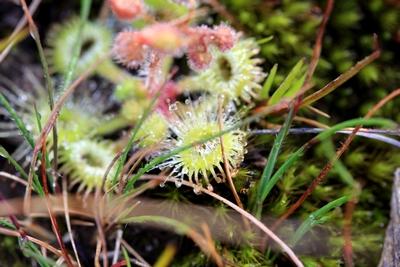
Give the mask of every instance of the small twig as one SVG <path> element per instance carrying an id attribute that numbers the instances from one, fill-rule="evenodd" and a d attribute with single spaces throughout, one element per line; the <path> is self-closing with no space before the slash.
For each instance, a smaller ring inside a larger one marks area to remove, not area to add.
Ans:
<path id="1" fill-rule="evenodd" d="M 204 2 L 208 3 L 219 15 L 231 23 L 236 28 L 242 31 L 244 30 L 243 26 L 237 20 L 234 15 L 233 15 L 217 0 L 205 0 Z"/>
<path id="2" fill-rule="evenodd" d="M 129 177 L 141 162 L 144 157 L 149 154 L 149 153 L 154 151 L 154 147 L 150 147 L 150 148 L 143 149 L 133 154 L 125 165 L 122 171 L 122 174 L 126 173 L 128 174 L 124 177 Z M 124 188 L 127 182 L 127 179 L 123 179 L 123 176 L 121 175 L 119 184 L 117 192 L 120 194 L 122 194 Z"/>
<path id="3" fill-rule="evenodd" d="M 300 116 L 295 116 L 293 119 L 293 121 L 301 122 L 309 125 L 314 127 L 326 129 L 330 127 L 320 122 L 319 121 L 304 117 Z"/>
<path id="4" fill-rule="evenodd" d="M 0 177 L 3 177 L 19 183 L 25 186 L 25 187 L 29 185 L 28 184 L 24 179 L 20 178 L 19 177 L 6 172 L 0 171 Z"/>
<path id="5" fill-rule="evenodd" d="M 102 241 L 101 242 L 100 238 L 97 238 L 96 248 L 95 253 L 94 263 L 95 267 L 100 267 L 100 259 L 101 249 L 102 251 L 101 247 Z"/>
<path id="6" fill-rule="evenodd" d="M 63 203 L 65 219 L 66 224 L 71 243 L 77 262 L 78 266 L 81 267 L 81 265 L 80 261 L 75 242 L 74 237 L 72 231 L 70 217 L 69 213 L 68 196 L 67 185 L 67 181 L 64 176 L 62 179 L 62 189 Z"/>
<path id="7" fill-rule="evenodd" d="M 400 141 L 397 140 L 384 135 L 385 134 L 397 136 L 400 136 L 400 130 L 391 130 L 369 129 L 363 129 L 356 133 L 357 136 L 361 136 L 367 138 L 377 140 L 391 145 L 395 147 L 400 148 Z M 325 128 L 293 128 L 289 130 L 289 134 L 313 134 L 323 132 Z M 252 130 L 250 133 L 254 135 L 272 134 L 276 134 L 280 131 L 276 129 L 264 129 L 260 130 Z M 350 130 L 343 130 L 335 132 L 338 134 L 344 134 L 351 135 L 353 128 L 348 129 Z"/>
<path id="8" fill-rule="evenodd" d="M 357 134 L 364 133 L 377 134 L 381 135 L 385 135 L 400 136 L 400 130 L 381 129 L 361 128 Z M 307 128 L 309 127 L 301 128 L 293 128 L 289 129 L 289 134 L 309 134 L 318 133 L 322 132 L 328 128 L 330 127 L 325 127 L 317 128 Z M 264 135 L 262 134 L 270 135 L 274 135 L 278 133 L 280 129 L 255 129 L 250 131 L 250 134 L 255 135 Z M 349 128 L 346 130 L 340 130 L 335 133 L 349 134 L 355 129 L 353 128 Z"/>
<path id="9" fill-rule="evenodd" d="M 326 7 L 324 12 L 323 19 L 318 30 L 318 31 L 313 51 L 312 57 L 307 73 L 305 84 L 309 84 L 311 81 L 313 75 L 317 66 L 320 56 L 322 47 L 322 43 L 325 30 L 328 21 L 332 11 L 334 4 L 334 0 L 328 0 Z"/>
<path id="10" fill-rule="evenodd" d="M 237 204 L 240 208 L 244 209 L 244 207 L 237 192 L 231 175 L 229 162 L 228 161 L 225 152 L 223 140 L 223 136 L 219 137 L 220 142 L 221 152 L 223 159 L 224 169 L 229 186 Z M 222 131 L 223 129 L 223 122 L 222 118 L 223 114 L 222 99 L 219 99 L 218 108 L 218 122 L 219 130 Z M 248 221 L 245 217 L 241 217 L 243 218 L 243 222 L 246 229 L 246 230 L 250 230 L 251 228 Z"/>
<path id="11" fill-rule="evenodd" d="M 147 267 L 151 267 L 151 266 L 137 251 L 133 248 L 123 239 L 121 241 L 122 244 L 128 252 L 138 260 L 145 266 Z"/>
<path id="12" fill-rule="evenodd" d="M 44 248 L 49 251 L 50 251 L 54 254 L 59 257 L 63 257 L 61 251 L 54 247 L 43 241 L 28 235 L 26 235 L 25 238 L 30 241 Z M 12 236 L 16 237 L 20 237 L 20 233 L 17 231 L 5 228 L 0 227 L 0 233 L 4 235 Z"/>
<path id="13" fill-rule="evenodd" d="M 5 59 L 9 52 L 12 48 L 14 46 L 14 42 L 10 40 L 14 40 L 15 36 L 21 31 L 26 24 L 27 22 L 27 17 L 24 15 L 19 21 L 17 25 L 12 33 L 9 37 L 8 40 L 9 44 L 7 46 L 2 52 L 0 55 L 0 63 Z M 29 10 L 30 14 L 34 14 L 39 5 L 41 1 L 42 0 L 35 0 L 33 1 L 32 1 L 29 7 Z"/>
<path id="14" fill-rule="evenodd" d="M 331 118 L 329 114 L 326 113 L 321 110 L 314 107 L 310 105 L 311 106 L 307 106 L 307 110 L 308 109 L 312 112 L 316 114 L 324 117 L 329 119 L 330 118 Z"/>
<path id="15" fill-rule="evenodd" d="M 19 234 L 19 235 L 22 239 L 26 238 L 27 234 L 26 233 L 21 227 L 15 215 L 11 213 L 10 211 L 8 216 L 11 222 L 17 230 Z M 4 202 L 8 210 L 11 210 L 6 199 L 4 197 L 2 193 L 0 191 L 0 202 Z"/>
<path id="16" fill-rule="evenodd" d="M 238 194 L 237 193 L 231 174 L 230 170 L 230 166 L 227 160 L 225 152 L 223 140 L 223 136 L 219 136 L 220 142 L 221 152 L 223 159 L 224 168 L 226 176 L 226 177 L 232 193 L 238 206 L 242 208 L 243 210 L 243 205 Z M 218 120 L 219 130 L 222 131 L 223 129 L 222 113 L 223 113 L 222 103 L 223 102 L 219 101 L 218 110 Z"/>
<path id="17" fill-rule="evenodd" d="M 204 236 L 203 238 L 204 246 L 207 247 L 207 251 L 211 254 L 215 262 L 218 267 L 224 267 L 224 265 L 223 261 L 221 257 L 218 253 L 215 247 L 215 244 L 212 238 L 210 230 L 207 224 L 206 223 L 202 223 L 201 228 L 202 231 Z"/>
<path id="18" fill-rule="evenodd" d="M 118 229 L 116 233 L 116 237 L 115 244 L 114 253 L 112 263 L 113 265 L 117 263 L 119 256 L 121 243 L 123 232 L 121 229 Z"/>
<path id="19" fill-rule="evenodd" d="M 95 220 L 98 232 L 98 239 L 101 243 L 103 245 L 99 247 L 102 247 L 103 261 L 103 266 L 108 266 L 107 248 L 107 244 L 105 234 L 103 227 L 103 222 L 101 214 L 101 210 L 103 202 L 99 203 L 97 201 L 98 205 L 96 205 L 95 212 Z M 95 199 L 99 200 L 98 199 L 100 194 L 97 194 L 97 189 Z"/>

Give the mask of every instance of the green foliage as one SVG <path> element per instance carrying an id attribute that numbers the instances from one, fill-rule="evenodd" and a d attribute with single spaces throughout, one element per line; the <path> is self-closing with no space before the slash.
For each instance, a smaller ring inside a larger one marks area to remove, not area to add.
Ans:
<path id="1" fill-rule="evenodd" d="M 345 196 L 330 202 L 321 208 L 314 212 L 310 214 L 307 218 L 300 226 L 296 231 L 290 242 L 293 246 L 294 245 L 299 242 L 302 237 L 316 225 L 325 223 L 329 217 L 328 218 L 327 213 L 331 210 L 336 208 L 342 205 L 348 201 L 349 197 Z"/>
<path id="2" fill-rule="evenodd" d="M 242 193 L 250 191 L 249 198 L 240 194 L 245 207 L 259 218 L 267 214 L 278 216 L 283 214 L 319 173 L 326 162 L 334 157 L 335 146 L 331 139 L 337 130 L 360 125 L 389 127 L 393 125 L 388 119 L 347 119 L 366 112 L 376 100 L 385 96 L 399 81 L 399 65 L 395 60 L 394 45 L 399 23 L 399 13 L 388 3 L 379 0 L 363 1 L 336 1 L 323 44 L 321 57 L 313 80 L 316 90 L 352 66 L 373 49 L 369 29 L 376 28 L 383 48 L 380 60 L 366 66 L 357 76 L 356 80 L 349 81 L 343 89 L 333 93 L 335 86 L 308 99 L 307 106 L 325 96 L 326 102 L 320 104 L 322 109 L 332 115 L 331 127 L 304 144 L 301 138 L 288 135 L 294 116 L 294 107 L 286 114 L 266 118 L 251 108 L 260 104 L 268 107 L 295 98 L 305 81 L 309 59 L 325 1 L 296 0 L 268 1 L 223 0 L 222 2 L 244 30 L 251 39 L 242 39 L 236 43 L 250 43 L 238 55 L 247 57 L 246 61 L 233 59 L 230 65 L 221 59 L 213 62 L 217 64 L 206 71 L 199 71 L 201 79 L 191 79 L 193 90 L 187 90 L 185 77 L 181 80 L 178 97 L 196 96 L 197 90 L 217 98 L 225 89 L 225 95 L 237 91 L 234 97 L 236 108 L 242 110 L 243 118 L 231 127 L 187 144 L 180 144 L 169 148 L 167 153 L 154 153 L 133 169 L 126 178 L 125 196 L 142 191 L 137 185 L 140 178 L 147 173 L 164 174 L 164 170 L 156 173 L 155 168 L 172 156 L 195 147 L 206 148 L 209 142 L 243 126 L 258 127 L 272 123 L 280 124 L 287 115 L 276 138 L 262 136 L 255 139 L 261 143 L 249 145 L 249 157 L 254 156 L 259 162 L 246 159 L 232 170 L 235 188 Z M 324 183 L 317 186 L 310 197 L 297 211 L 296 216 L 305 219 L 292 236 L 290 243 L 294 245 L 302 242 L 306 233 L 312 234 L 316 230 L 322 229 L 328 233 L 327 242 L 331 254 L 319 257 L 302 256 L 305 266 L 339 266 L 343 240 L 341 233 L 343 220 L 339 207 L 348 200 L 348 194 L 362 178 L 365 187 L 358 196 L 359 201 L 353 215 L 352 239 L 355 259 L 360 266 L 369 265 L 378 258 L 388 214 L 387 206 L 388 196 L 380 196 L 390 188 L 393 170 L 400 165 L 400 157 L 387 148 L 376 148 L 376 142 L 350 149 L 341 161 L 337 161 Z M 130 154 L 166 139 L 169 126 L 168 119 L 158 120 L 152 112 L 164 95 L 147 92 L 141 78 L 149 73 L 132 74 L 123 71 L 108 61 L 97 68 L 97 73 L 108 79 L 116 87 L 112 95 L 118 102 L 111 112 L 100 115 L 105 123 L 92 124 L 93 117 L 69 111 L 67 105 L 59 114 L 58 126 L 66 120 L 79 122 L 76 129 L 71 131 L 58 127 L 58 139 L 74 143 L 84 138 L 95 138 L 115 144 L 122 152 L 113 175 L 113 186 L 117 184 Z M 81 0 L 81 17 L 75 32 L 65 34 L 72 42 L 66 69 L 58 69 L 64 76 L 61 87 L 61 93 L 88 67 L 78 68 L 84 44 L 80 37 L 87 27 L 91 4 L 91 0 Z M 217 251 L 231 266 L 274 266 L 280 263 L 279 253 L 270 251 L 264 255 L 249 243 L 238 247 L 217 243 Z M 131 23 L 138 30 L 157 21 L 166 21 L 191 15 L 187 6 L 168 0 L 146 0 L 146 7 L 152 12 Z M 31 129 L 7 100 L 7 95 L 0 94 L 0 102 L 32 148 L 35 144 L 35 128 Z M 179 234 L 187 234 L 190 230 L 189 226 L 172 219 L 150 216 L 124 218 L 117 223 L 154 223 L 166 225 Z M 202 253 L 189 251 L 174 262 L 175 266 L 212 266 L 212 260 Z M 33 259 L 41 266 L 55 266 L 53 260 L 43 256 L 37 246 L 22 239 L 19 244 L 24 255 Z M 204 198 L 176 190 L 166 193 L 164 189 L 161 194 L 177 203 L 193 201 L 204 205 Z M 40 59 L 43 66 L 51 108 L 53 91 L 52 82 L 39 38 L 35 38 Z M 398 100 L 381 109 L 379 116 L 400 120 Z M 25 180 L 28 175 L 25 169 L 0 145 L 0 156 L 5 158 Z M 165 60 L 155 76 L 170 74 L 175 79 L 173 56 L 163 55 Z M 228 70 L 236 76 L 231 83 L 207 82 L 220 71 L 225 76 Z M 48 117 L 41 109 L 44 105 L 40 105 L 31 118 L 39 129 Z M 228 208 L 215 205 L 218 220 L 226 221 Z M 213 24 L 219 14 L 195 18 L 202 23 Z M 4 238 L 0 245 L 9 250 L 16 248 L 16 243 Z M 34 189 L 43 194 L 37 175 L 34 173 Z M 216 185 L 216 193 L 225 196 L 226 185 Z M 60 145 L 60 155 L 77 156 Z M 2 227 L 14 228 L 8 220 L 0 220 Z M 215 51 L 223 60 L 230 51 Z M 123 258 L 129 263 L 129 253 L 122 247 Z M 130 127 L 128 136 L 123 136 L 121 129 Z M 136 207 L 132 206 L 120 214 L 125 216 Z M 303 109 L 298 116 L 313 116 Z M 269 74 L 262 86 L 265 69 L 269 69 Z M 110 41 L 111 33 L 107 32 L 103 40 Z M 323 141 L 315 151 L 312 144 Z M 50 174 L 50 157 L 45 154 Z M 77 138 L 63 138 L 78 132 Z M 115 191 L 108 191 L 106 197 L 112 197 Z M 107 44 L 102 54 L 106 54 L 110 48 Z M 69 172 L 63 172 L 69 179 L 73 178 Z M 150 133 L 154 133 L 155 139 L 148 139 Z M 178 67 L 186 71 L 178 59 Z M 242 68 L 245 64 L 249 65 L 244 73 Z M 261 68 L 260 56 L 265 60 Z M 182 79 L 179 71 L 176 79 Z M 188 173 L 179 173 L 187 178 Z M 100 24 L 93 24 L 94 30 Z M 81 133 L 80 129 L 89 129 Z"/>
<path id="3" fill-rule="evenodd" d="M 292 106 L 287 117 L 285 122 L 275 140 L 267 161 L 267 164 L 264 169 L 260 180 L 257 186 L 258 190 L 257 189 L 257 194 L 253 208 L 253 213 L 259 218 L 261 217 L 262 209 L 262 205 L 268 194 L 272 188 L 276 181 L 272 180 L 271 178 L 275 165 L 277 158 L 284 140 L 288 132 L 290 126 L 293 119 L 294 113 L 294 107 Z"/>
<path id="4" fill-rule="evenodd" d="M 274 93 L 269 101 L 270 104 L 272 105 L 276 104 L 286 97 L 291 97 L 295 95 L 301 87 L 303 84 L 305 78 L 305 74 L 304 72 L 302 73 L 303 60 L 300 60 L 293 68 L 282 83 Z"/>

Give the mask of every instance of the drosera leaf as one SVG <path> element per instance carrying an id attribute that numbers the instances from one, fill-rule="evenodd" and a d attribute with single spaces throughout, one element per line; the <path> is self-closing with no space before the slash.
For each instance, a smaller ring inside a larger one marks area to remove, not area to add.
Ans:
<path id="1" fill-rule="evenodd" d="M 328 212 L 344 204 L 348 201 L 349 201 L 349 196 L 344 196 L 330 202 L 321 208 L 310 214 L 307 218 L 300 226 L 296 231 L 291 240 L 290 243 L 293 246 L 309 231 L 316 225 L 324 222 L 324 219 Z"/>
<path id="2" fill-rule="evenodd" d="M 274 174 L 265 186 L 264 191 L 265 200 L 268 196 L 270 192 L 275 185 L 287 170 L 302 157 L 306 149 L 302 147 L 295 152 L 290 155 L 292 156 L 288 158 Z"/>
<path id="3" fill-rule="evenodd" d="M 283 98 L 290 88 L 290 87 L 298 76 L 300 75 L 304 61 L 305 60 L 301 59 L 297 63 L 292 69 L 287 76 L 280 86 L 278 88 L 271 97 L 268 104 L 272 105 L 276 104 Z"/>
<path id="4" fill-rule="evenodd" d="M 205 143 L 209 141 L 222 136 L 232 131 L 257 119 L 260 115 L 259 114 L 254 116 L 250 117 L 239 122 L 231 127 L 212 135 L 206 137 L 187 145 L 184 145 L 176 148 L 165 154 L 158 156 L 154 158 L 144 166 L 138 170 L 138 172 L 131 177 L 129 177 L 127 184 L 124 190 L 128 194 L 134 187 L 135 182 L 143 175 L 147 172 L 151 170 L 164 161 L 173 156 L 181 152 L 191 148 L 194 146 Z"/>
<path id="5" fill-rule="evenodd" d="M 278 68 L 278 64 L 276 63 L 271 69 L 266 80 L 265 81 L 260 93 L 260 98 L 261 100 L 265 100 L 269 97 L 269 93 L 276 75 L 277 70 Z"/>

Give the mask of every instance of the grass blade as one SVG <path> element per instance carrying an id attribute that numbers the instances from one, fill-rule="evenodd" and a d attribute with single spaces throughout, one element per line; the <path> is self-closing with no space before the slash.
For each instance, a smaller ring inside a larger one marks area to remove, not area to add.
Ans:
<path id="1" fill-rule="evenodd" d="M 127 251 L 123 246 L 122 248 L 123 256 L 125 260 L 126 264 L 127 267 L 131 267 L 130 259 Z"/>
<path id="2" fill-rule="evenodd" d="M 330 202 L 321 208 L 314 212 L 309 215 L 308 217 L 300 226 L 296 231 L 290 242 L 291 245 L 293 246 L 309 231 L 316 225 L 324 222 L 324 218 L 327 214 L 330 211 L 342 205 L 348 201 L 350 197 L 346 196 L 342 197 Z"/>
<path id="3" fill-rule="evenodd" d="M 260 180 L 257 189 L 255 205 L 253 208 L 253 212 L 257 218 L 260 218 L 262 211 L 262 205 L 269 191 L 267 191 L 269 187 L 268 185 L 276 163 L 278 155 L 282 146 L 284 138 L 286 137 L 294 116 L 294 107 L 293 104 L 283 125 L 274 141 L 272 148 L 268 157 L 267 164 L 264 169 Z"/>
<path id="4" fill-rule="evenodd" d="M 1 156 L 8 160 L 9 163 L 14 166 L 14 167 L 19 174 L 26 180 L 28 179 L 28 176 L 24 169 L 19 165 L 17 161 L 15 161 L 13 157 L 8 153 L 4 147 L 0 145 L 0 156 Z"/>
<path id="5" fill-rule="evenodd" d="M 267 78 L 266 81 L 265 81 L 260 93 L 260 97 L 262 100 L 266 100 L 269 96 L 269 93 L 276 75 L 278 67 L 278 64 L 274 64 L 274 65 L 271 69 Z"/>
<path id="6" fill-rule="evenodd" d="M 34 147 L 34 141 L 32 133 L 27 129 L 24 123 L 13 108 L 6 98 L 0 92 L 0 103 L 7 111 L 10 115 L 13 120 L 20 131 L 22 135 L 32 148 Z"/>
<path id="7" fill-rule="evenodd" d="M 11 105 L 4 96 L 0 93 L 0 103 L 7 111 L 10 115 L 10 116 L 14 121 L 25 140 L 26 140 L 33 149 L 34 146 L 34 141 L 33 137 L 31 133 L 26 127 L 24 123 L 20 117 L 18 115 Z M 5 156 L 21 175 L 27 174 L 26 173 L 12 157 L 11 157 L 4 148 L 4 152 L 2 149 L 2 154 Z M 33 186 L 34 190 L 40 194 L 42 196 L 44 192 L 39 180 L 36 174 L 34 174 Z M 28 178 L 23 177 L 26 179 Z M 20 171 L 22 170 L 23 172 Z"/>
<path id="8" fill-rule="evenodd" d="M 161 87 L 152 99 L 149 105 L 147 106 L 139 120 L 132 131 L 130 138 L 126 147 L 125 147 L 123 152 L 118 160 L 117 167 L 115 174 L 112 180 L 112 185 L 116 184 L 118 177 L 120 176 L 123 169 L 123 166 L 126 161 L 129 152 L 132 148 L 136 139 L 136 136 L 141 127 L 151 112 L 154 106 L 160 95 L 162 88 L 163 87 Z M 133 183 L 131 181 L 130 185 L 133 189 L 134 180 Z"/>
<path id="9" fill-rule="evenodd" d="M 82 44 L 82 40 L 81 36 L 86 23 L 87 23 L 88 18 L 92 1 L 90 0 L 81 0 L 80 19 L 80 27 L 78 32 L 76 36 L 75 37 L 75 43 L 71 59 L 69 63 L 67 71 L 64 78 L 63 86 L 61 89 L 60 93 L 63 93 L 66 88 L 68 88 L 71 83 L 74 76 L 75 69 L 77 65 L 81 52 Z"/>
<path id="10" fill-rule="evenodd" d="M 299 75 L 302 69 L 303 63 L 303 59 L 301 59 L 293 68 L 290 72 L 286 78 L 274 93 L 271 98 L 269 102 L 270 106 L 278 103 L 287 92 L 290 88 L 294 81 Z"/>
<path id="11" fill-rule="evenodd" d="M 24 255 L 33 259 L 42 267 L 48 267 L 55 266 L 58 264 L 52 260 L 43 256 L 39 249 L 30 241 L 24 240 L 20 240 L 19 238 L 20 247 Z"/>
<path id="12" fill-rule="evenodd" d="M 306 78 L 306 73 L 304 73 L 303 76 L 292 84 L 292 85 L 285 94 L 284 97 L 291 98 L 299 93 L 299 91 L 302 87 Z"/>
<path id="13" fill-rule="evenodd" d="M 336 171 L 343 182 L 347 185 L 353 187 L 355 183 L 355 179 L 346 167 L 342 162 L 341 160 L 337 160 L 334 165 L 333 167 Z M 335 148 L 333 143 L 331 139 L 329 137 L 329 139 L 322 143 L 323 149 L 328 159 L 333 158 L 335 155 Z"/>
<path id="14" fill-rule="evenodd" d="M 354 119 L 343 122 L 335 125 L 321 133 L 316 136 L 309 141 L 292 154 L 285 162 L 275 173 L 265 186 L 263 198 L 265 195 L 264 201 L 273 187 L 279 180 L 285 172 L 288 169 L 296 163 L 298 159 L 302 156 L 307 149 L 311 147 L 314 143 L 323 141 L 332 136 L 335 132 L 349 127 L 353 127 L 358 125 L 373 126 L 371 125 L 386 127 L 384 126 L 392 125 L 391 121 L 384 119 L 367 119 L 362 118 L 358 119 Z M 262 203 L 258 204 L 262 207 Z"/>

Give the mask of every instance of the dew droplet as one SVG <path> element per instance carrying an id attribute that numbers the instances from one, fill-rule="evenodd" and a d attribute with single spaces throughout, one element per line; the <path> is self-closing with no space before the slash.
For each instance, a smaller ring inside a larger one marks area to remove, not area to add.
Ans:
<path id="1" fill-rule="evenodd" d="M 180 188 L 182 184 L 182 180 L 180 179 L 176 179 L 175 182 L 175 186 L 178 188 Z"/>
<path id="2" fill-rule="evenodd" d="M 169 111 L 176 111 L 178 108 L 176 103 L 173 103 L 169 105 Z"/>
<path id="3" fill-rule="evenodd" d="M 196 185 L 193 189 L 193 191 L 196 195 L 200 195 L 201 193 L 201 186 Z"/>
<path id="4" fill-rule="evenodd" d="M 162 182 L 158 185 L 162 188 L 165 187 L 165 182 Z"/>

